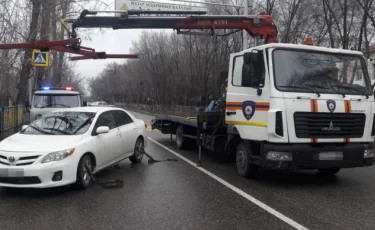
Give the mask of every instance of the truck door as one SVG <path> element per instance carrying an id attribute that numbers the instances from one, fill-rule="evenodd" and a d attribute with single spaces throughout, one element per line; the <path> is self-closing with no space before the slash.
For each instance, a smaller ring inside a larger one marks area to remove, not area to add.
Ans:
<path id="1" fill-rule="evenodd" d="M 232 54 L 229 73 L 227 97 L 226 102 L 226 124 L 228 124 L 229 131 L 234 130 L 240 134 L 243 139 L 260 140 L 267 140 L 267 121 L 268 111 L 270 106 L 269 101 L 269 83 L 268 72 L 266 66 L 264 53 L 261 51 L 252 51 L 251 53 L 239 54 Z"/>

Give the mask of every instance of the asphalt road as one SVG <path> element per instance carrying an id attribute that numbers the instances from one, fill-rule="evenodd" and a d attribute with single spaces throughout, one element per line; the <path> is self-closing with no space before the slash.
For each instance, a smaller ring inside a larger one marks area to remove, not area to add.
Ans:
<path id="1" fill-rule="evenodd" d="M 122 179 L 126 185 L 122 189 L 104 189 L 95 185 L 85 191 L 75 191 L 67 187 L 41 190 L 23 189 L 0 189 L 0 229 L 154 229 L 294 229 L 291 225 L 284 221 L 286 216 L 307 229 L 375 229 L 374 209 L 375 167 L 343 170 L 334 178 L 325 179 L 310 171 L 290 174 L 269 173 L 256 180 L 245 179 L 237 175 L 234 162 L 220 162 L 213 156 L 203 155 L 203 168 L 213 175 L 208 175 L 197 168 L 174 155 L 166 147 L 179 154 L 190 161 L 197 162 L 197 150 L 181 151 L 169 144 L 169 136 L 163 135 L 156 131 L 150 131 L 148 136 L 157 142 L 149 141 L 146 151 L 157 159 L 176 158 L 179 162 L 164 162 L 149 164 L 145 158 L 141 164 L 132 165 L 126 160 L 119 169 L 112 167 L 97 174 L 99 180 Z M 247 196 L 264 203 L 267 207 L 260 207 L 251 202 Z M 148 123 L 152 117 L 133 113 Z M 284 215 L 280 216 L 269 209 L 275 210 Z M 241 190 L 241 194 L 234 192 L 233 188 Z M 225 181 L 220 183 L 216 177 Z M 222 183 L 230 183 L 230 187 Z"/>

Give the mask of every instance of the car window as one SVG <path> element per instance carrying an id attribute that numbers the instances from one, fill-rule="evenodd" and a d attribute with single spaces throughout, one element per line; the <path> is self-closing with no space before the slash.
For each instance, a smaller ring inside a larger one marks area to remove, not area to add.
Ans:
<path id="1" fill-rule="evenodd" d="M 101 114 L 98 118 L 94 128 L 94 130 L 95 132 L 97 128 L 101 126 L 108 126 L 110 130 L 116 127 L 114 119 L 111 112 L 109 111 L 110 112 L 105 112 Z"/>
<path id="2" fill-rule="evenodd" d="M 120 126 L 128 124 L 133 122 L 132 118 L 125 112 L 124 111 L 116 110 L 118 111 L 113 111 L 114 116 L 115 120 L 117 126 Z"/>

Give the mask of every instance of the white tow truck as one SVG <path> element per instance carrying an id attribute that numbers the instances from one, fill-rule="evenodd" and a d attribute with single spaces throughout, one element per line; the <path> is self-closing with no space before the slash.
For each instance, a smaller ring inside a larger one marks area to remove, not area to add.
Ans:
<path id="1" fill-rule="evenodd" d="M 86 106 L 86 102 L 81 103 L 81 94 L 77 91 L 76 91 L 71 87 L 42 87 L 41 89 L 33 93 L 32 98 L 31 104 L 27 103 L 26 107 L 30 108 L 30 122 L 31 122 L 39 118 L 46 113 L 51 111 L 57 108 L 66 108 Z"/>
<path id="2" fill-rule="evenodd" d="M 196 117 L 185 117 L 170 115 L 157 116 L 152 123 L 152 128 L 156 128 L 167 134 L 176 135 L 176 143 L 179 148 L 195 146 L 191 140 L 195 140 L 199 147 L 199 164 L 201 160 L 202 148 L 218 154 L 236 154 L 236 163 L 239 174 L 243 176 L 255 175 L 262 169 L 288 170 L 315 169 L 329 175 L 337 173 L 342 168 L 372 166 L 374 158 L 374 139 L 375 135 L 374 116 L 375 108 L 373 91 L 363 53 L 356 51 L 312 46 L 311 38 L 305 45 L 277 43 L 277 28 L 271 16 L 264 13 L 256 15 L 202 15 L 206 12 L 181 11 L 177 13 L 170 11 L 158 11 L 128 10 L 114 16 L 98 16 L 99 12 L 86 10 L 82 12 L 79 18 L 72 20 L 72 34 L 76 35 L 76 29 L 81 28 L 146 29 L 175 29 L 177 34 L 216 35 L 216 31 L 225 30 L 217 34 L 221 36 L 229 35 L 237 31 L 244 30 L 253 37 L 264 40 L 264 44 L 230 55 L 226 87 L 227 91 L 206 109 L 202 109 Z"/>
<path id="3" fill-rule="evenodd" d="M 342 168 L 372 166 L 374 158 L 374 144 L 375 129 L 374 118 L 375 108 L 373 91 L 366 64 L 366 60 L 361 52 L 349 50 L 327 48 L 308 45 L 272 43 L 251 48 L 238 53 L 231 54 L 226 90 L 223 97 L 214 102 L 215 106 L 200 112 L 196 118 L 167 115 L 158 115 L 152 124 L 152 129 L 158 129 L 167 134 L 176 135 L 176 143 L 179 148 L 187 147 L 192 139 L 196 139 L 199 147 L 220 154 L 236 154 L 236 162 L 238 173 L 243 176 L 254 176 L 261 170 L 288 170 L 317 169 L 322 173 L 330 175 L 335 174 Z"/>

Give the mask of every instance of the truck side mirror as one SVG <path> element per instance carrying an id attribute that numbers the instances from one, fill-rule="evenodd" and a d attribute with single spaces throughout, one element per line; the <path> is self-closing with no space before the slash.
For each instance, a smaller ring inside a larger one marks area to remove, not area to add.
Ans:
<path id="1" fill-rule="evenodd" d="M 262 52 L 255 53 L 253 52 L 251 53 L 245 53 L 244 56 L 244 62 L 242 70 L 242 86 L 245 87 L 259 87 L 262 81 L 261 77 L 263 72 L 264 64 L 262 61 Z"/>
<path id="2" fill-rule="evenodd" d="M 260 81 L 259 76 L 256 75 L 256 69 L 257 67 L 253 64 L 255 63 L 245 63 L 243 64 L 242 73 L 242 86 L 245 87 L 259 87 Z"/>
<path id="3" fill-rule="evenodd" d="M 83 107 L 85 107 L 87 106 L 87 101 L 83 101 L 83 105 L 82 103 Z"/>
<path id="4" fill-rule="evenodd" d="M 257 62 L 258 58 L 258 53 L 250 52 L 252 53 L 245 53 L 244 56 L 244 63 L 248 64 L 252 63 Z"/>
<path id="5" fill-rule="evenodd" d="M 30 103 L 27 99 L 25 103 L 25 108 L 28 109 L 31 107 L 30 104 Z"/>

